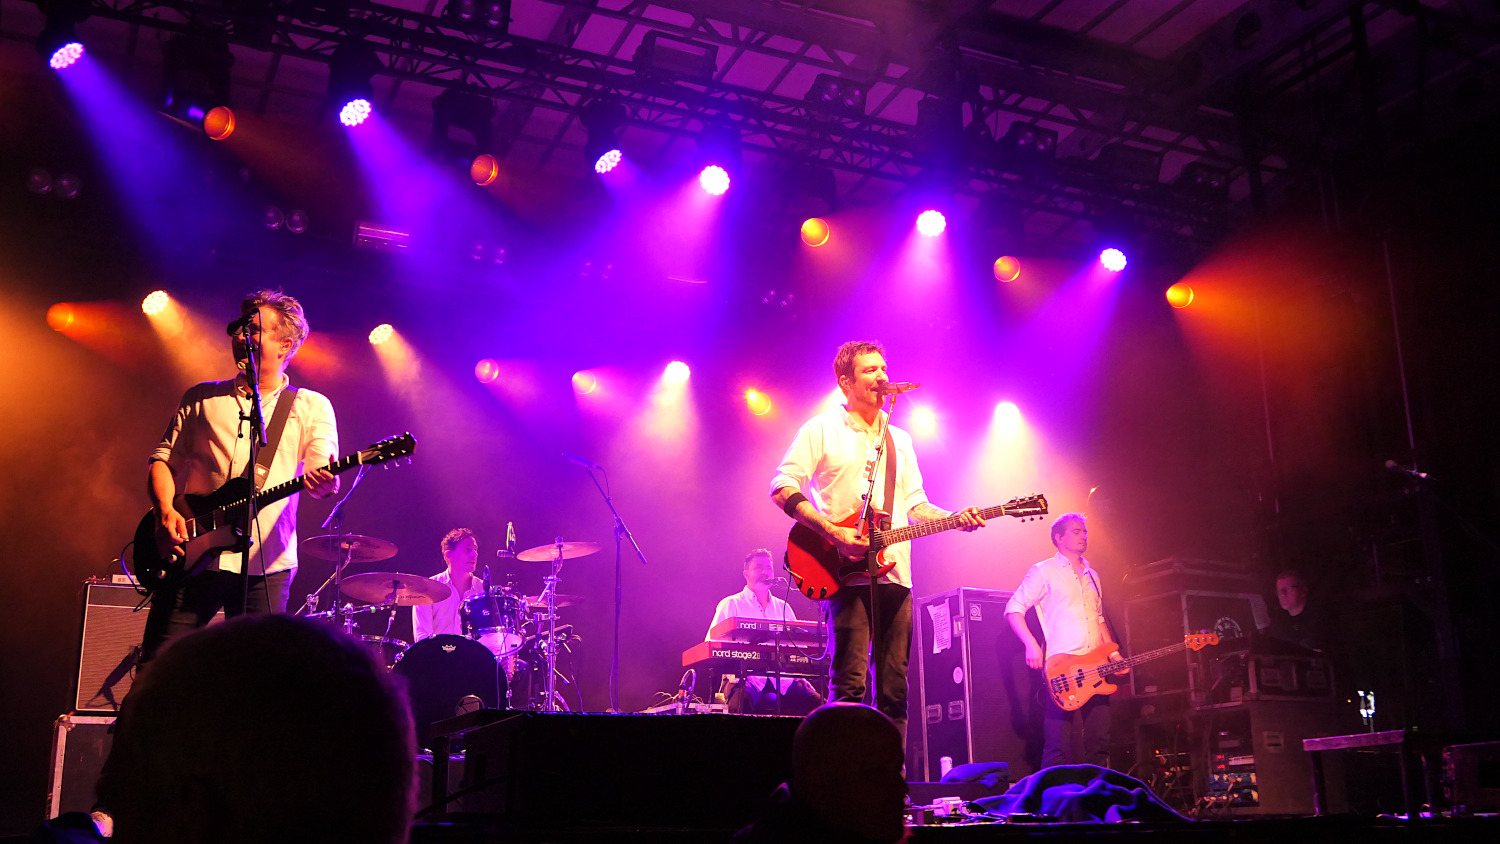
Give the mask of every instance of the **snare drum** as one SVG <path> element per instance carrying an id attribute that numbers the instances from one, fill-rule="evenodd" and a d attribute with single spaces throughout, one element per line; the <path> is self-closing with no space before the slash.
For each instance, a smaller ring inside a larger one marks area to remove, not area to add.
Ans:
<path id="1" fill-rule="evenodd" d="M 484 645 L 496 658 L 514 654 L 521 647 L 523 640 L 521 630 L 525 609 L 524 599 L 497 591 L 489 595 L 482 595 L 469 598 L 463 602 L 461 612 L 465 633 L 472 639 Z"/>
<path id="2" fill-rule="evenodd" d="M 408 647 L 408 642 L 392 637 L 368 635 L 361 635 L 356 637 L 368 648 L 372 651 L 378 661 L 388 670 L 394 667 Z"/>

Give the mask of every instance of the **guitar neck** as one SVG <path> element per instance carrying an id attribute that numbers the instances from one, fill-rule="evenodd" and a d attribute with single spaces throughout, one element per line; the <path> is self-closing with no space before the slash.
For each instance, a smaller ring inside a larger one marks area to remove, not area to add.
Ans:
<path id="1" fill-rule="evenodd" d="M 305 475 L 300 475 L 281 484 L 263 490 L 254 497 L 256 511 L 299 492 L 302 488 Z M 336 475 L 362 463 L 363 452 L 355 452 L 325 467 L 328 471 Z M 229 509 L 245 505 L 245 499 L 241 498 L 219 509 Z"/>
<path id="2" fill-rule="evenodd" d="M 956 514 L 941 519 L 933 520 L 884 531 L 878 531 L 874 533 L 871 544 L 873 548 L 879 549 L 920 537 L 935 534 L 960 527 L 962 523 L 961 517 Z M 1007 514 L 1006 505 L 997 505 L 979 510 L 979 516 L 987 520 Z"/>
<path id="3" fill-rule="evenodd" d="M 1117 667 L 1121 666 L 1132 668 L 1137 665 L 1163 657 L 1175 652 L 1185 650 L 1188 645 L 1183 641 L 1174 644 L 1128 657 L 1121 662 L 1111 662 L 1106 664 L 1111 667 Z"/>

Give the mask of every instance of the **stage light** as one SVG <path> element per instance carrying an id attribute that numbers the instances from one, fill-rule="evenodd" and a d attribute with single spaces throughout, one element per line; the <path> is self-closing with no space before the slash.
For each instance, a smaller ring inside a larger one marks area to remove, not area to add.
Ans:
<path id="1" fill-rule="evenodd" d="M 63 45 L 52 52 L 49 58 L 49 66 L 55 70 L 62 70 L 74 64 L 84 54 L 85 50 L 83 43 L 73 41 Z"/>
<path id="2" fill-rule="evenodd" d="M 712 195 L 717 196 L 724 194 L 730 186 L 730 178 L 728 173 L 724 168 L 717 165 L 709 165 L 700 172 L 699 183 L 703 190 Z"/>
<path id="3" fill-rule="evenodd" d="M 673 384 L 681 384 L 686 382 L 690 376 L 690 369 L 686 363 L 679 361 L 672 361 L 666 367 L 663 376 L 665 382 Z"/>
<path id="4" fill-rule="evenodd" d="M 492 184 L 498 177 L 500 168 L 496 157 L 488 153 L 484 153 L 474 158 L 470 166 L 470 176 L 476 185 L 483 187 Z"/>
<path id="5" fill-rule="evenodd" d="M 279 230 L 284 223 L 285 216 L 281 209 L 273 205 L 267 205 L 263 210 L 262 221 L 264 226 L 270 230 Z"/>
<path id="6" fill-rule="evenodd" d="M 924 406 L 913 407 L 908 422 L 914 435 L 928 439 L 937 433 L 937 416 L 931 408 Z"/>
<path id="7" fill-rule="evenodd" d="M 598 99 L 587 104 L 580 112 L 579 119 L 587 134 L 584 150 L 586 160 L 591 162 L 595 172 L 602 175 L 611 171 L 619 164 L 623 156 L 618 144 L 627 119 L 627 112 L 621 103 L 613 99 Z"/>
<path id="8" fill-rule="evenodd" d="M 917 229 L 923 235 L 929 237 L 935 237 L 943 233 L 946 227 L 946 218 L 940 211 L 928 209 L 919 215 L 916 222 Z"/>
<path id="9" fill-rule="evenodd" d="M 1003 424 L 1019 424 L 1021 417 L 1020 412 L 1018 407 L 1015 403 L 1008 401 L 1001 401 L 996 405 L 995 414 L 997 420 Z"/>
<path id="10" fill-rule="evenodd" d="M 1009 283 L 1017 280 L 1021 272 L 1021 265 L 1019 260 L 1012 256 L 1002 256 L 993 263 L 993 274 L 998 281 Z"/>
<path id="11" fill-rule="evenodd" d="M 304 210 L 298 209 L 293 209 L 286 214 L 285 221 L 285 227 L 287 231 L 296 234 L 300 234 L 306 231 L 308 224 L 308 215 Z"/>
<path id="12" fill-rule="evenodd" d="M 394 333 L 394 329 L 392 325 L 388 324 L 381 324 L 372 329 L 369 335 L 369 342 L 373 345 L 379 345 L 385 343 L 393 337 Z"/>
<path id="13" fill-rule="evenodd" d="M 215 141 L 224 140 L 231 136 L 235 129 L 236 123 L 233 111 L 228 106 L 216 106 L 208 111 L 204 117 L 202 126 L 206 136 Z"/>
<path id="14" fill-rule="evenodd" d="M 1180 309 L 1190 307 L 1195 297 L 1195 293 L 1192 287 L 1185 282 L 1177 282 L 1170 286 L 1165 293 L 1166 299 L 1173 308 Z"/>
<path id="15" fill-rule="evenodd" d="M 599 175 L 605 174 L 616 168 L 623 158 L 622 152 L 618 149 L 611 149 L 597 157 L 594 163 L 594 171 Z"/>
<path id="16" fill-rule="evenodd" d="M 340 122 L 345 126 L 351 128 L 362 125 L 372 112 L 372 105 L 367 99 L 357 98 L 344 104 L 339 113 Z"/>
<path id="17" fill-rule="evenodd" d="M 72 327 L 76 319 L 76 313 L 72 305 L 68 303 L 57 303 L 50 307 L 47 312 L 46 319 L 48 324 L 53 330 L 61 332 L 65 331 Z"/>
<path id="18" fill-rule="evenodd" d="M 51 192 L 53 179 L 51 172 L 44 168 L 34 168 L 29 172 L 26 183 L 27 191 L 37 195 L 45 195 Z"/>
<path id="19" fill-rule="evenodd" d="M 598 377 L 593 373 L 587 370 L 581 370 L 574 373 L 571 380 L 575 392 L 583 395 L 587 395 L 596 391 L 599 385 Z"/>
<path id="20" fill-rule="evenodd" d="M 817 75 L 804 98 L 805 102 L 818 107 L 828 114 L 856 119 L 863 117 L 866 110 L 867 90 L 864 85 L 853 80 L 840 78 L 827 73 Z"/>
<path id="21" fill-rule="evenodd" d="M 1106 269 L 1112 272 L 1120 272 L 1127 266 L 1127 259 L 1125 253 L 1117 248 L 1110 247 L 1104 250 L 1100 253 L 1099 260 L 1102 266 Z"/>
<path id="22" fill-rule="evenodd" d="M 81 189 L 81 180 L 77 175 L 65 172 L 58 175 L 52 182 L 52 191 L 54 195 L 63 200 L 70 200 L 77 197 Z"/>
<path id="23" fill-rule="evenodd" d="M 149 294 L 144 298 L 141 306 L 143 313 L 149 316 L 157 315 L 166 309 L 170 302 L 170 296 L 164 291 L 158 290 Z"/>
<path id="24" fill-rule="evenodd" d="M 480 383 L 487 384 L 493 383 L 499 377 L 500 371 L 500 367 L 498 362 L 493 359 L 485 358 L 477 362 L 474 369 L 475 376 Z"/>
<path id="25" fill-rule="evenodd" d="M 830 240 L 831 229 L 827 221 L 820 218 L 809 218 L 801 225 L 800 235 L 803 242 L 812 247 L 819 247 L 826 244 Z"/>
<path id="26" fill-rule="evenodd" d="M 747 406 L 752 413 L 757 416 L 763 416 L 770 412 L 772 405 L 770 398 L 765 394 L 755 389 L 748 389 L 745 393 L 745 398 Z"/>

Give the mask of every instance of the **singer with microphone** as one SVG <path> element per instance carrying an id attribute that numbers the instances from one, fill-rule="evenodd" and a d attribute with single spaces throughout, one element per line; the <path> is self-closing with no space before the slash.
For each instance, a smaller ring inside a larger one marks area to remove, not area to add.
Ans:
<path id="1" fill-rule="evenodd" d="M 282 291 L 259 290 L 241 301 L 241 316 L 226 327 L 239 374 L 229 380 L 200 383 L 188 389 L 148 462 L 148 488 L 156 524 L 156 551 L 160 560 L 179 560 L 189 571 L 202 564 L 200 573 L 154 591 L 143 635 L 141 663 L 149 662 L 166 642 L 208 623 L 222 607 L 228 617 L 248 612 L 284 612 L 298 562 L 297 524 L 298 494 L 260 508 L 251 530 L 249 554 L 226 550 L 209 561 L 185 560 L 189 535 L 183 495 L 213 493 L 232 478 L 252 476 L 257 489 L 265 490 L 303 475 L 302 490 L 320 499 L 337 493 L 339 479 L 325 468 L 338 457 L 338 439 L 335 415 L 329 398 L 309 389 L 291 386 L 286 370 L 310 332 L 302 304 Z M 250 425 L 254 380 L 259 393 L 267 439 L 254 466 L 250 466 L 250 442 L 259 435 Z M 249 577 L 248 591 L 240 575 Z"/>
<path id="2" fill-rule="evenodd" d="M 846 557 L 861 559 L 869 552 L 869 541 L 857 528 L 837 524 L 861 510 L 864 495 L 871 492 L 876 510 L 890 514 L 892 528 L 958 515 L 962 529 L 969 532 L 985 524 L 974 506 L 953 514 L 929 502 L 909 433 L 889 424 L 884 405 L 888 396 L 916 388 L 913 383 L 889 381 L 883 347 L 879 343 L 852 341 L 839 347 L 832 367 L 846 402 L 842 407 L 810 419 L 797 433 L 769 487 L 776 506 L 807 528 L 827 538 Z M 833 647 L 830 697 L 840 701 L 863 702 L 872 662 L 876 670 L 875 706 L 896 724 L 904 741 L 907 716 L 907 676 L 912 620 L 910 543 L 898 543 L 886 549 L 884 560 L 893 567 L 872 585 L 868 577 L 845 584 L 822 604 L 823 615 Z M 804 492 L 804 487 L 823 503 L 821 511 Z"/>
<path id="3" fill-rule="evenodd" d="M 718 603 L 705 640 L 710 640 L 712 628 L 728 618 L 756 618 L 786 622 L 798 620 L 794 611 L 786 601 L 772 594 L 772 587 L 787 582 L 777 577 L 771 552 L 764 548 L 751 550 L 744 559 L 742 571 L 746 585 L 744 589 L 726 597 Z M 784 677 L 774 686 L 769 677 L 751 675 L 729 695 L 729 711 L 765 714 L 806 714 L 823 703 L 823 699 L 805 679 Z"/>

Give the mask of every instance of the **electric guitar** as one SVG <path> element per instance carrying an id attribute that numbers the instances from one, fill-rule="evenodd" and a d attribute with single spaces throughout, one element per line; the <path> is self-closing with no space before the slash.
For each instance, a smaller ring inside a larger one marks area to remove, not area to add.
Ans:
<path id="1" fill-rule="evenodd" d="M 835 545 L 816 531 L 797 522 L 789 534 L 785 566 L 799 591 L 808 597 L 819 600 L 830 598 L 839 591 L 843 582 L 856 577 L 879 578 L 896 565 L 884 561 L 884 551 L 890 546 L 919 537 L 944 532 L 961 526 L 962 522 L 958 515 L 893 529 L 890 528 L 890 515 L 877 510 L 874 514 L 875 526 L 869 533 L 870 550 L 864 558 L 851 558 L 841 553 Z M 980 510 L 979 515 L 987 520 L 1003 515 L 1020 518 L 1037 517 L 1047 514 L 1047 502 L 1043 495 L 1038 494 L 1025 498 L 1014 499 L 1004 504 Z M 860 514 L 857 512 L 834 524 L 844 527 L 857 527 Z"/>
<path id="2" fill-rule="evenodd" d="M 1067 711 L 1077 710 L 1096 694 L 1111 694 L 1119 688 L 1108 681 L 1108 675 L 1187 649 L 1197 651 L 1207 646 L 1220 643 L 1216 633 L 1186 635 L 1183 642 L 1160 648 L 1116 661 L 1109 661 L 1109 655 L 1119 650 L 1118 644 L 1106 643 L 1084 655 L 1060 654 L 1048 657 L 1044 664 L 1048 693 L 1059 707 Z"/>
<path id="3" fill-rule="evenodd" d="M 174 500 L 174 507 L 185 516 L 188 538 L 184 555 L 162 554 L 157 544 L 158 519 L 153 509 L 138 524 L 133 543 L 132 570 L 139 584 L 149 592 L 173 586 L 202 570 L 219 553 L 237 548 L 242 541 L 235 526 L 241 524 L 247 499 L 253 494 L 256 511 L 301 491 L 304 475 L 255 494 L 250 478 L 233 477 L 212 493 L 179 495 Z M 378 464 L 411 455 L 417 444 L 411 433 L 404 433 L 378 442 L 367 449 L 348 455 L 324 468 L 337 475 L 353 466 Z"/>

